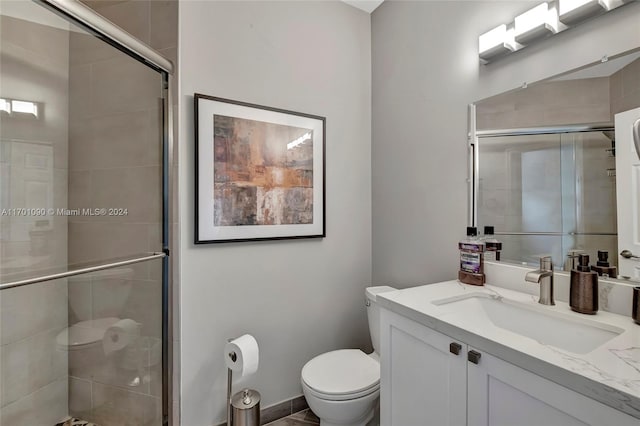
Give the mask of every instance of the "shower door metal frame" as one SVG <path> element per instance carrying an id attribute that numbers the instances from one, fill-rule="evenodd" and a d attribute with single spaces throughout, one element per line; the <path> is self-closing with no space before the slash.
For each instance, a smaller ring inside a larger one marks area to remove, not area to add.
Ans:
<path id="1" fill-rule="evenodd" d="M 171 202 L 173 194 L 172 182 L 173 164 L 173 120 L 172 101 L 170 93 L 170 78 L 174 70 L 173 64 L 157 52 L 81 3 L 75 0 L 32 0 L 36 3 L 50 10 L 91 33 L 103 41 L 158 72 L 162 80 L 162 204 L 162 253 L 146 253 L 97 265 L 87 266 L 61 272 L 49 273 L 41 276 L 18 279 L 0 285 L 0 290 L 18 287 L 125 265 L 162 258 L 162 413 L 162 425 L 173 424 L 173 405 L 170 401 L 170 397 L 173 393 L 172 371 L 173 357 L 172 344 L 173 340 L 172 283 L 173 266 L 170 255 L 170 248 L 173 243 L 172 228 L 170 224 Z"/>
<path id="2" fill-rule="evenodd" d="M 172 63 L 156 51 L 97 13 L 88 7 L 76 0 L 32 0 L 35 2 L 47 7 L 55 12 L 62 13 L 65 17 L 70 18 L 74 23 L 78 23 L 82 27 L 88 29 L 93 33 L 108 43 L 113 45 L 133 57 L 157 70 L 162 71 L 168 74 L 173 74 L 174 68 Z"/>

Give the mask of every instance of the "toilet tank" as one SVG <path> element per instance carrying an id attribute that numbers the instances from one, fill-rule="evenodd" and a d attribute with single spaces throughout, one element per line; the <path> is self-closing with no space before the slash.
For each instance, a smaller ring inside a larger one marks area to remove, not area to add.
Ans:
<path id="1" fill-rule="evenodd" d="M 380 345 L 380 309 L 376 302 L 376 296 L 379 294 L 396 290 L 395 288 L 388 286 L 376 286 L 374 287 L 369 287 L 365 288 L 368 321 L 371 339 L 375 353 L 379 355 Z"/>

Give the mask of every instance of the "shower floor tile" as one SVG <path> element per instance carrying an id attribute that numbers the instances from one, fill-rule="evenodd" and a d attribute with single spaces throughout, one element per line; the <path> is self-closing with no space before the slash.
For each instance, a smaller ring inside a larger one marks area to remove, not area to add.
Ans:
<path id="1" fill-rule="evenodd" d="M 85 421 L 80 419 L 73 418 L 64 422 L 56 424 L 55 426 L 98 426 L 97 424 Z"/>

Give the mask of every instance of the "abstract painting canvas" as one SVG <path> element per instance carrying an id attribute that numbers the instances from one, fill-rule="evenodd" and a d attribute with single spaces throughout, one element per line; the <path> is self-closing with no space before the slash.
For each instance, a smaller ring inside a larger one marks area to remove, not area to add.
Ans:
<path id="1" fill-rule="evenodd" d="M 196 211 L 195 244 L 240 241 L 298 238 L 325 237 L 324 202 L 324 170 L 325 118 L 317 116 L 197 94 L 195 94 L 196 146 Z"/>

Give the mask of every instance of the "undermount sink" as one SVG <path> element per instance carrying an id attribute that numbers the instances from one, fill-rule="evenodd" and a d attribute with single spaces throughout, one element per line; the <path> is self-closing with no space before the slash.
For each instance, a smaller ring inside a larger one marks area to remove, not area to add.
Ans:
<path id="1" fill-rule="evenodd" d="M 497 327 L 535 340 L 542 344 L 552 346 L 578 354 L 585 354 L 590 352 L 622 333 L 623 329 L 586 318 L 577 318 L 576 314 L 559 312 L 542 307 L 532 306 L 493 295 L 482 293 L 473 293 L 434 301 L 433 305 L 446 306 L 452 308 L 452 312 L 461 314 L 478 322 L 487 321 Z"/>

